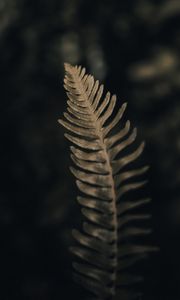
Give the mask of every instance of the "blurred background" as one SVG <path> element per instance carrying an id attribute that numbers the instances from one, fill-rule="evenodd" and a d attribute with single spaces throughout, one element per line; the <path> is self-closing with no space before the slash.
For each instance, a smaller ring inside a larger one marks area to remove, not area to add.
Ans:
<path id="1" fill-rule="evenodd" d="M 69 171 L 70 160 L 68 142 L 63 138 L 64 130 L 58 125 L 57 120 L 66 108 L 66 96 L 63 88 L 64 62 L 86 66 L 88 72 L 105 84 L 107 90 L 118 95 L 119 106 L 123 101 L 128 101 L 128 118 L 138 127 L 140 139 L 146 139 L 146 150 L 143 158 L 152 166 L 149 175 L 152 200 L 151 210 L 153 215 L 152 225 L 154 230 L 153 240 L 161 249 L 157 255 L 149 260 L 149 269 L 144 299 L 171 300 L 180 299 L 180 171 L 179 167 L 180 157 L 180 6 L 180 0 L 139 0 L 135 1 L 107 0 L 92 1 L 88 0 L 0 0 L 0 79 L 1 93 L 0 108 L 1 116 L 0 120 L 2 133 L 1 144 L 0 233 L 0 269 L 1 277 L 0 298 L 4 300 L 27 299 L 32 300 L 83 299 L 81 289 L 71 282 L 71 256 L 68 249 L 71 243 L 71 229 L 77 222 L 77 210 L 75 198 L 77 193 L 74 180 Z"/>

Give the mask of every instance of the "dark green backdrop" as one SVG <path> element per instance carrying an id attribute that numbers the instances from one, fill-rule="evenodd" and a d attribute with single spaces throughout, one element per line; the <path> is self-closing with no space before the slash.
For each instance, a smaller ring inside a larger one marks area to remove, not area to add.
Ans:
<path id="1" fill-rule="evenodd" d="M 63 63 L 81 64 L 100 81 L 104 82 L 107 89 L 118 95 L 119 106 L 123 101 L 128 101 L 128 114 L 134 125 L 138 126 L 140 139 L 145 139 L 147 145 L 144 158 L 151 165 L 150 178 L 150 192 L 153 200 L 151 208 L 153 215 L 152 225 L 154 229 L 153 241 L 161 247 L 161 251 L 156 257 L 150 258 L 147 268 L 147 276 L 144 299 L 153 300 L 179 300 L 180 294 L 180 154 L 180 1 L 170 0 L 139 0 L 135 1 L 107 0 L 0 0 L 0 83 L 1 141 L 0 238 L 0 271 L 1 277 L 0 298 L 4 300 L 19 299 L 39 300 L 74 299 L 84 297 L 80 288 L 73 284 L 71 278 L 71 257 L 67 249 L 71 242 L 70 230 L 78 220 L 75 199 L 77 191 L 68 167 L 70 163 L 68 145 L 63 136 L 63 130 L 56 121 L 62 114 L 65 108 L 66 97 L 62 85 L 64 73 Z"/>

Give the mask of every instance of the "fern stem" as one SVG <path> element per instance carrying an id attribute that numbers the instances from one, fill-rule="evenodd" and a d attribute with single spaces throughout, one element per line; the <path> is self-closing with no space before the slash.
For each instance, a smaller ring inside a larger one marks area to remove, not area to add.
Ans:
<path id="1" fill-rule="evenodd" d="M 93 124 L 95 124 L 95 127 L 97 131 L 97 134 L 99 138 L 100 145 L 104 153 L 104 158 L 108 167 L 110 177 L 111 189 L 112 198 L 113 214 L 113 219 L 114 227 L 113 231 L 114 239 L 113 237 L 114 243 L 114 266 L 116 266 L 113 271 L 113 275 L 114 280 L 113 285 L 113 293 L 115 296 L 116 292 L 116 283 L 117 275 L 118 255 L 118 247 L 117 243 L 118 239 L 118 222 L 117 217 L 116 196 L 116 192 L 114 180 L 113 176 L 113 172 L 109 156 L 107 151 L 107 147 L 105 144 L 102 132 L 102 127 L 96 115 L 96 111 L 95 113 L 92 108 L 92 104 L 88 102 L 88 97 L 85 90 L 80 78 L 79 79 L 78 73 L 74 79 L 74 82 L 78 83 L 77 84 L 77 89 L 79 93 L 83 95 L 85 101 L 90 112 Z"/>
<path id="2" fill-rule="evenodd" d="M 116 199 L 115 186 L 114 182 L 112 169 L 107 151 L 106 145 L 105 144 L 103 140 L 102 133 L 100 137 L 101 144 L 103 148 L 105 156 L 106 161 L 108 166 L 110 176 L 111 186 L 112 196 L 113 214 L 113 219 L 114 227 L 113 231 L 114 237 L 114 256 L 115 264 L 114 264 L 117 268 L 118 262 L 118 255 L 117 257 L 118 247 L 117 243 L 118 239 L 118 225 L 117 214 Z M 113 290 L 114 296 L 116 293 L 116 280 L 117 276 L 116 267 L 114 270 L 114 275 Z"/>
<path id="3" fill-rule="evenodd" d="M 123 129 L 116 134 L 113 134 L 113 129 L 120 121 L 126 108 L 126 102 L 120 107 L 114 118 L 111 118 L 113 112 L 116 104 L 116 95 L 111 96 L 108 91 L 103 97 L 103 84 L 99 85 L 99 81 L 95 81 L 93 76 L 85 74 L 86 70 L 80 66 L 73 66 L 65 64 L 66 75 L 64 81 L 64 86 L 67 92 L 68 100 L 67 112 L 63 114 L 66 120 L 59 120 L 59 123 L 72 133 L 70 134 L 65 134 L 66 138 L 76 146 L 71 147 L 72 154 L 71 156 L 76 168 L 71 167 L 71 171 L 77 179 L 76 183 L 79 189 L 85 196 L 81 196 L 77 197 L 77 201 L 82 207 L 82 213 L 88 221 L 83 223 L 83 234 L 78 230 L 73 230 L 73 235 L 79 246 L 70 247 L 72 252 L 80 262 L 73 263 L 74 275 L 74 280 L 93 294 L 98 300 L 126 299 L 133 300 L 138 299 L 142 293 L 135 289 L 135 284 L 141 282 L 143 278 L 134 274 L 129 274 L 129 268 L 135 265 L 140 259 L 144 259 L 149 252 L 157 251 L 157 247 L 150 246 L 141 244 L 139 239 L 135 241 L 135 236 L 140 237 L 149 234 L 151 230 L 141 228 L 140 221 L 149 219 L 150 215 L 143 212 L 136 213 L 136 209 L 148 203 L 150 199 L 145 198 L 125 201 L 118 201 L 125 194 L 141 188 L 147 181 L 134 181 L 134 178 L 144 174 L 147 171 L 148 167 L 123 171 L 122 168 L 136 160 L 142 154 L 144 147 L 144 143 L 141 143 L 137 149 L 129 154 L 120 157 L 121 151 L 133 143 L 136 138 L 136 129 L 128 136 L 131 122 L 127 121 Z M 133 225 L 138 221 L 137 225 Z M 132 291 L 128 286 L 132 287 Z"/>

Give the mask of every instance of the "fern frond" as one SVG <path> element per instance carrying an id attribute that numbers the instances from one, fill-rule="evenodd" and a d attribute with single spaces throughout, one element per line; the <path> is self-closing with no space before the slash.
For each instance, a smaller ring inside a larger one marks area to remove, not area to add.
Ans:
<path id="1" fill-rule="evenodd" d="M 138 261 L 146 256 L 148 252 L 155 250 L 155 247 L 140 245 L 134 241 L 132 244 L 126 243 L 136 236 L 140 237 L 149 234 L 151 231 L 140 226 L 134 226 L 134 222 L 149 219 L 149 215 L 142 213 L 136 213 L 136 209 L 148 203 L 151 199 L 143 199 L 131 201 L 121 201 L 125 194 L 143 187 L 147 181 L 136 181 L 129 183 L 128 180 L 137 178 L 145 173 L 149 167 L 146 166 L 138 169 L 123 171 L 124 167 L 135 161 L 142 154 L 144 147 L 144 143 L 131 153 L 122 157 L 121 152 L 134 142 L 137 134 L 137 130 L 133 129 L 130 135 L 130 121 L 126 122 L 124 127 L 117 133 L 112 133 L 115 127 L 121 120 L 127 105 L 125 102 L 119 109 L 114 117 L 112 117 L 116 103 L 116 96 L 112 95 L 108 92 L 103 96 L 104 87 L 94 80 L 93 76 L 85 74 L 85 69 L 80 67 L 65 64 L 66 75 L 64 81 L 64 86 L 67 91 L 68 100 L 67 102 L 68 106 L 67 111 L 64 115 L 65 119 L 58 122 L 71 132 L 65 135 L 68 140 L 74 144 L 71 148 L 71 157 L 77 168 L 71 167 L 71 171 L 77 179 L 76 183 L 79 189 L 84 196 L 80 196 L 76 199 L 82 207 L 82 213 L 86 220 L 83 225 L 83 233 L 73 229 L 73 235 L 79 246 L 72 247 L 71 250 L 81 261 L 73 264 L 75 271 L 74 279 L 96 296 L 96 299 L 118 299 L 119 294 L 121 300 L 129 299 L 135 299 L 141 294 L 128 290 L 143 279 L 138 276 L 130 273 L 129 268 Z"/>

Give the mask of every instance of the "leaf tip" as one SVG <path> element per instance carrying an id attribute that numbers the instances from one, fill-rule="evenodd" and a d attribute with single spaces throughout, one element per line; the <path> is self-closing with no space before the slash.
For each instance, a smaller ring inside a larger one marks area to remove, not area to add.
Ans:
<path id="1" fill-rule="evenodd" d="M 64 67 L 65 71 L 69 71 L 72 67 L 73 66 L 69 63 L 65 62 L 64 65 Z"/>
<path id="2" fill-rule="evenodd" d="M 124 108 L 125 110 L 127 108 L 128 102 L 124 102 L 122 105 Z"/>

